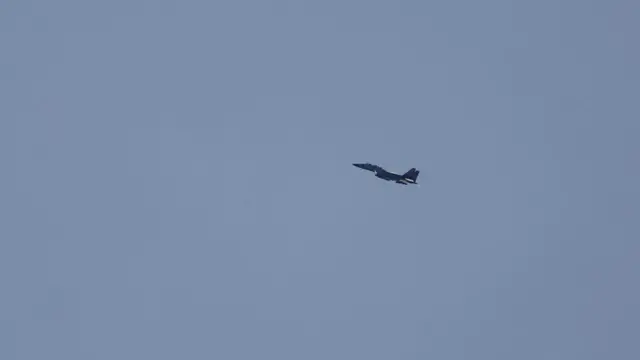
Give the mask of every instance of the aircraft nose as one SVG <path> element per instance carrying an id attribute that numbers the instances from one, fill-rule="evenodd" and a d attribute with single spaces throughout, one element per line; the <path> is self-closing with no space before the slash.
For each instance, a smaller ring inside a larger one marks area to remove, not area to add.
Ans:
<path id="1" fill-rule="evenodd" d="M 364 168 L 363 164 L 355 163 L 351 164 L 356 167 L 361 168 L 361 169 Z"/>

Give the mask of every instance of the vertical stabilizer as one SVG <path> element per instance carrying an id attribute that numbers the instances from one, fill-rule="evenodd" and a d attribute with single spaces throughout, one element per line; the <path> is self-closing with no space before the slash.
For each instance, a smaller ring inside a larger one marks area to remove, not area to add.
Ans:
<path id="1" fill-rule="evenodd" d="M 420 172 L 420 171 L 415 168 L 412 168 L 404 174 L 403 177 L 408 180 L 416 184 L 418 176 Z"/>

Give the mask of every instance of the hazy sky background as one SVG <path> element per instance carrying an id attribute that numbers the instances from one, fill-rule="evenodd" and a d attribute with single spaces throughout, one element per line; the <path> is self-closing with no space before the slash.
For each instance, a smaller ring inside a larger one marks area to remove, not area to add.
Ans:
<path id="1" fill-rule="evenodd" d="M 0 360 L 172 359 L 379 360 L 395 359 L 496 360 L 640 359 L 640 137 L 639 2 L 630 1 L 396 1 L 354 0 L 292 1 L 170 1 L 166 0 L 56 1 L 4 0 L 0 18 Z M 401 173 L 414 166 L 421 169 L 420 187 L 393 185 L 352 166 L 353 162 L 372 162 Z"/>

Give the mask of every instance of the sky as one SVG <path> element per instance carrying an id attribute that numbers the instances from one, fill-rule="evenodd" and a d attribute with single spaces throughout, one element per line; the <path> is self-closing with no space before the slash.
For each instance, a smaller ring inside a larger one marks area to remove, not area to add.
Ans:
<path id="1" fill-rule="evenodd" d="M 298 359 L 579 360 L 640 358 L 640 264 L 640 170 L 639 5 L 630 0 L 454 1 L 326 0 L 322 1 L 4 0 L 0 14 L 0 354 L 1 360 L 168 359 Z M 394 185 L 351 165 L 367 161 L 397 172 L 420 168 L 419 187 Z"/>

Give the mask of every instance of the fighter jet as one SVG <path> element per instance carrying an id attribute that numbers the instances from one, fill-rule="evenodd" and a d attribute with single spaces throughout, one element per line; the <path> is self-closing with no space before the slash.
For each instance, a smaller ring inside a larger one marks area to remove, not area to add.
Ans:
<path id="1" fill-rule="evenodd" d="M 387 171 L 378 165 L 374 165 L 369 163 L 353 163 L 354 166 L 362 169 L 374 172 L 374 175 L 377 177 L 387 181 L 393 181 L 396 183 L 404 185 L 413 184 L 418 184 L 417 179 L 420 171 L 415 168 L 412 168 L 402 175 Z"/>

